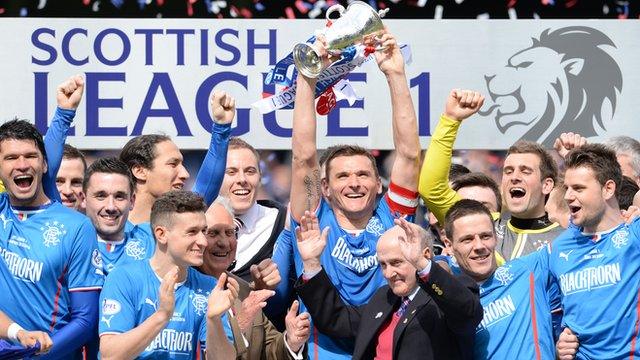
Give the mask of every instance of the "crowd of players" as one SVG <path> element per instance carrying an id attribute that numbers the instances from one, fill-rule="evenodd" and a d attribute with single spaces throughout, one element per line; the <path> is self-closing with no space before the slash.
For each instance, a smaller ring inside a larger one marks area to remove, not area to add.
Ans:
<path id="1" fill-rule="evenodd" d="M 216 91 L 211 97 L 211 142 L 191 192 L 183 188 L 188 177 L 180 150 L 167 135 L 141 135 L 129 141 L 117 158 L 101 158 L 87 166 L 80 152 L 64 143 L 83 92 L 83 77 L 72 77 L 57 88 L 57 112 L 44 139 L 28 121 L 14 120 L 0 125 L 0 176 L 5 190 L 0 196 L 0 353 L 3 358 L 73 359 L 78 358 L 141 359 L 509 359 L 625 359 L 640 356 L 640 232 L 635 195 L 640 172 L 640 144 L 631 138 L 613 138 L 609 145 L 590 144 L 578 134 L 564 133 L 554 147 L 565 160 L 563 177 L 548 151 L 536 143 L 518 141 L 509 149 L 500 186 L 483 173 L 450 174 L 452 149 L 459 127 L 481 108 L 485 97 L 474 91 L 452 89 L 423 161 L 415 114 L 401 54 L 393 36 L 387 32 L 377 39 L 382 49 L 373 55 L 388 84 L 392 111 L 391 127 L 396 151 L 388 188 L 384 193 L 374 158 L 363 148 L 351 145 L 333 146 L 319 155 L 316 144 L 315 79 L 298 75 L 293 119 L 291 196 L 288 206 L 255 200 L 261 181 L 258 152 L 243 140 L 229 137 L 236 106 L 232 95 Z M 434 257 L 434 234 L 412 223 L 421 197 L 435 219 L 434 226 L 445 247 L 443 254 Z M 315 43 L 317 52 L 324 54 L 323 44 Z"/>

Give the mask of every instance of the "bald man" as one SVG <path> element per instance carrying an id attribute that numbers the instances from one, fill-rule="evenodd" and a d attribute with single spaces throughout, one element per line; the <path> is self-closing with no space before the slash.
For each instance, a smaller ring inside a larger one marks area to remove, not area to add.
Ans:
<path id="1" fill-rule="evenodd" d="M 316 215 L 306 211 L 296 231 L 297 245 L 303 262 L 304 272 L 296 283 L 295 288 L 308 310 L 318 330 L 330 336 L 353 339 L 355 343 L 353 359 L 450 359 L 468 358 L 470 354 L 463 351 L 461 344 L 470 339 L 482 318 L 477 286 L 466 276 L 455 278 L 438 266 L 431 266 L 431 244 L 425 230 L 404 220 L 396 220 L 396 225 L 385 232 L 377 243 L 377 259 L 388 284 L 380 288 L 366 304 L 356 307 L 348 305 L 340 296 L 321 266 L 320 256 L 326 245 L 328 227 L 321 232 Z"/>

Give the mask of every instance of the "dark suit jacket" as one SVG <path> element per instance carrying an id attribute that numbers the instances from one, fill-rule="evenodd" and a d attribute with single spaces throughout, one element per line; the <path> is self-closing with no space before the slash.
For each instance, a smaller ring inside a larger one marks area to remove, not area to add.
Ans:
<path id="1" fill-rule="evenodd" d="M 419 290 L 394 330 L 393 349 L 393 359 L 398 360 L 411 359 L 462 359 L 460 341 L 472 339 L 476 327 L 482 319 L 483 313 L 478 294 L 478 288 L 475 282 L 464 275 L 457 279 L 433 262 L 428 280 L 425 284 L 418 278 Z M 378 335 L 381 328 L 398 308 L 401 298 L 395 295 L 388 286 L 381 287 L 373 296 L 367 304 L 356 307 L 346 305 L 330 281 L 324 270 L 304 283 L 301 277 L 296 283 L 295 288 L 311 315 L 315 326 L 322 332 L 329 336 L 355 338 L 353 359 L 374 359 Z"/>
<path id="2" fill-rule="evenodd" d="M 249 343 L 249 347 L 245 346 L 240 328 L 236 317 L 228 317 L 234 337 L 234 344 L 237 354 L 236 360 L 278 360 L 293 359 L 286 347 L 283 333 L 279 332 L 272 324 L 261 310 L 254 320 L 250 331 L 245 336 Z M 238 314 L 242 307 L 242 301 L 249 295 L 251 288 L 247 282 L 234 275 L 229 274 L 238 281 L 240 287 L 238 297 L 232 306 L 234 313 Z M 304 356 L 306 359 L 306 351 Z"/>

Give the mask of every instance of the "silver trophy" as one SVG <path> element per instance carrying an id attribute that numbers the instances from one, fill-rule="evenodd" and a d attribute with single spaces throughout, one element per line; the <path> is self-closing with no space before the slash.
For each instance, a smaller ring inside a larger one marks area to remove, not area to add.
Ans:
<path id="1" fill-rule="evenodd" d="M 366 3 L 361 1 L 353 1 L 346 9 L 341 5 L 337 4 L 332 6 L 327 10 L 326 15 L 327 20 L 332 21 L 332 25 L 322 30 L 316 31 L 316 37 L 323 36 L 326 41 L 326 46 L 327 50 L 330 55 L 339 55 L 341 50 L 350 46 L 361 43 L 367 36 L 384 29 L 382 19 L 390 9 L 381 10 L 377 12 L 370 6 Z M 321 57 L 317 53 L 310 44 L 300 43 L 295 46 L 293 50 L 293 57 L 297 70 L 307 77 L 314 78 L 318 77 L 323 70 Z M 335 20 L 331 20 L 330 15 L 337 11 L 341 16 Z"/>

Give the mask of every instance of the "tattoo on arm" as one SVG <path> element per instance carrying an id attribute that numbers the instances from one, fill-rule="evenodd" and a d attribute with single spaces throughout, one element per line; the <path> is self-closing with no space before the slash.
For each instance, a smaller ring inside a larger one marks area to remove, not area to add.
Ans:
<path id="1" fill-rule="evenodd" d="M 307 201 L 306 210 L 310 211 L 314 210 L 312 205 L 316 197 L 319 197 L 321 193 L 320 184 L 320 173 L 319 169 L 314 169 L 311 176 L 307 175 L 304 178 L 304 183 Z"/>

